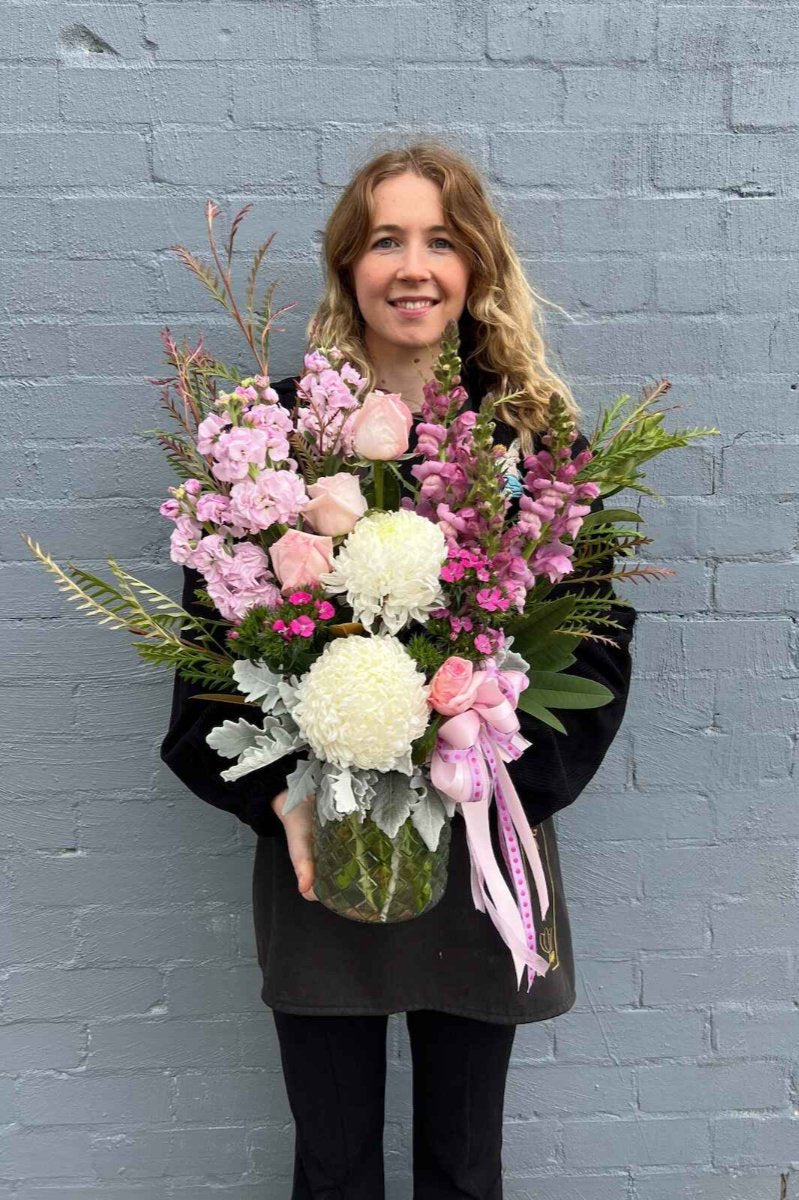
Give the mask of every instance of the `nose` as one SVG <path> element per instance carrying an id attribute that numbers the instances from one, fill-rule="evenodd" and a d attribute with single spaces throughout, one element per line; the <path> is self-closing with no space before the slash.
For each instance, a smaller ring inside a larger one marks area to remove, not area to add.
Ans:
<path id="1" fill-rule="evenodd" d="M 422 279 L 429 278 L 430 272 L 425 262 L 423 248 L 408 244 L 405 248 L 398 272 L 399 277 L 405 279 Z"/>

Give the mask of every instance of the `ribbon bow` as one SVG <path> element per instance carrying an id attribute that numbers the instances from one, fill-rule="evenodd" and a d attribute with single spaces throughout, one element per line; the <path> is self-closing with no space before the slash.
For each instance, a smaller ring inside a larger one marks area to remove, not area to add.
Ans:
<path id="1" fill-rule="evenodd" d="M 489 658 L 470 708 L 444 721 L 439 728 L 430 766 L 432 785 L 462 807 L 471 862 L 472 897 L 477 910 L 488 913 L 503 940 L 512 952 L 519 987 L 527 967 L 529 992 L 536 974 L 546 974 L 550 962 L 539 954 L 523 858 L 528 860 L 536 887 L 542 919 L 549 909 L 549 898 L 538 846 L 504 762 L 517 759 L 531 743 L 521 735 L 516 709 L 519 694 L 528 681 L 523 671 L 500 670 Z M 517 895 L 514 900 L 494 855 L 489 824 L 489 804 L 494 795 L 502 838 L 501 849 Z"/>

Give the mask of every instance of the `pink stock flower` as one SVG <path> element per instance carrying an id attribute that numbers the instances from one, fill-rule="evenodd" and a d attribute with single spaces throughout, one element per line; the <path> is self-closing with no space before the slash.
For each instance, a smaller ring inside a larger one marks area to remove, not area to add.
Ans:
<path id="1" fill-rule="evenodd" d="M 219 480 L 225 482 L 236 482 L 248 478 L 250 464 L 260 468 L 264 467 L 267 448 L 267 439 L 263 430 L 247 427 L 234 427 L 221 434 L 212 449 L 215 460 L 211 469 L 214 476 Z"/>
<path id="2" fill-rule="evenodd" d="M 222 581 L 208 581 L 207 588 L 211 599 L 224 619 L 240 623 L 250 610 L 258 605 L 273 609 L 280 601 L 280 593 L 273 583 L 267 582 L 236 592 L 231 591 Z"/>
<path id="3" fill-rule="evenodd" d="M 328 358 L 321 352 L 316 350 L 305 353 L 303 362 L 306 371 L 318 373 L 331 366 Z"/>
<path id="4" fill-rule="evenodd" d="M 159 513 L 166 518 L 174 520 L 180 515 L 181 509 L 179 502 L 174 498 L 163 502 L 159 508 Z"/>
<path id="5" fill-rule="evenodd" d="M 170 536 L 170 558 L 174 562 L 191 566 L 194 552 L 198 541 L 202 534 L 202 529 L 198 522 L 188 515 L 181 515 L 176 520 L 175 528 Z"/>
<path id="6" fill-rule="evenodd" d="M 258 394 L 255 388 L 251 386 L 243 386 L 239 385 L 234 390 L 232 394 L 241 400 L 246 404 L 252 403 L 258 401 Z"/>
<path id="7" fill-rule="evenodd" d="M 228 412 L 212 412 L 198 425 L 197 448 L 198 452 L 205 456 L 210 454 L 218 437 L 230 424 L 230 418 Z"/>
<path id="8" fill-rule="evenodd" d="M 226 546 L 224 537 L 220 534 L 210 534 L 202 537 L 199 541 L 192 560 L 192 566 L 203 574 L 206 579 L 221 575 L 221 569 L 217 564 L 223 559 L 227 560 L 230 556 Z"/>
<path id="9" fill-rule="evenodd" d="M 317 371 L 302 376 L 297 387 L 298 407 L 296 427 L 298 432 L 307 434 L 318 457 L 333 453 L 348 456 L 351 452 L 350 413 L 359 405 L 348 384 L 345 375 L 331 368 L 323 356 L 306 356 L 306 362 L 313 362 Z"/>
<path id="10" fill-rule="evenodd" d="M 267 556 L 261 547 L 251 542 L 242 542 L 232 546 L 232 555 L 228 554 L 218 560 L 218 571 L 208 582 L 208 591 L 220 611 L 230 619 L 241 620 L 251 608 L 257 606 L 275 607 L 280 603 L 281 595 L 272 577 Z"/>
<path id="11" fill-rule="evenodd" d="M 322 575 L 331 572 L 333 564 L 333 546 L 332 537 L 310 534 L 303 531 L 290 529 L 270 547 L 270 556 L 275 574 L 280 582 L 282 591 L 292 590 L 303 584 L 318 584 Z"/>
<path id="12" fill-rule="evenodd" d="M 230 505 L 231 518 L 252 532 L 264 530 L 276 523 L 294 524 L 307 503 L 307 494 L 302 476 L 290 470 L 280 470 L 266 469 L 260 473 L 256 481 L 248 480 L 235 484 L 231 490 Z"/>
<path id="13" fill-rule="evenodd" d="M 345 382 L 354 384 L 358 391 L 365 382 L 364 378 L 351 363 L 345 361 L 340 368 L 340 373 L 341 377 Z"/>
<path id="14" fill-rule="evenodd" d="M 196 516 L 198 521 L 219 524 L 226 522 L 230 516 L 230 505 L 229 498 L 219 493 L 211 492 L 205 492 L 199 496 L 196 506 Z"/>
<path id="15" fill-rule="evenodd" d="M 294 428 L 290 413 L 279 402 L 275 404 L 257 404 L 248 409 L 244 416 L 246 427 L 257 428 L 263 432 L 266 438 L 266 445 L 269 456 L 273 463 L 284 462 L 289 456 L 291 447 L 288 439 Z"/>

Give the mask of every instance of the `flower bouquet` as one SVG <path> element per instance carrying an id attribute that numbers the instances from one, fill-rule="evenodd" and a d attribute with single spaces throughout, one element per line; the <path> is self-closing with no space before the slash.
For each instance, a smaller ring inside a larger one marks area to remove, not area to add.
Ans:
<path id="1" fill-rule="evenodd" d="M 590 568 L 610 552 L 628 556 L 644 542 L 636 511 L 604 508 L 601 498 L 628 486 L 650 494 L 637 469 L 643 460 L 716 430 L 665 431 L 652 403 L 668 383 L 623 418 L 624 396 L 604 415 L 589 445 L 573 455 L 577 433 L 555 394 L 542 450 L 519 461 L 493 444 L 495 402 L 483 397 L 478 413 L 465 408 L 456 325 L 448 327 L 410 448 L 413 415 L 398 395 L 367 390 L 366 381 L 335 347 L 312 346 L 291 407 L 282 403 L 267 374 L 272 287 L 256 307 L 256 278 L 268 241 L 255 254 L 242 311 L 231 283 L 234 237 L 248 206 L 233 218 L 224 257 L 213 233 L 219 210 L 209 201 L 207 219 L 213 266 L 175 249 L 241 328 L 256 364 L 252 375 L 218 361 L 199 345 L 178 347 L 166 329 L 163 343 L 176 375 L 158 382 L 178 433 L 154 430 L 180 480 L 159 510 L 172 524 L 170 558 L 201 573 L 196 599 L 208 616 L 194 615 L 108 558 L 114 584 L 72 565 L 65 571 L 24 534 L 28 546 L 70 598 L 103 623 L 132 632 L 143 660 L 174 669 L 208 689 L 196 698 L 229 703 L 232 714 L 207 735 L 226 781 L 236 780 L 297 751 L 301 757 L 288 776 L 284 813 L 313 795 L 315 890 L 319 901 L 349 919 L 384 922 L 412 919 L 438 903 L 446 884 L 451 820 L 457 808 L 465 821 L 474 905 L 489 915 L 513 956 L 519 985 L 549 968 L 536 943 L 533 890 L 543 919 L 550 904 L 537 844 L 506 766 L 533 745 L 520 733 L 519 710 L 563 731 L 554 709 L 602 706 L 612 698 L 607 687 L 565 672 L 581 637 L 608 638 L 587 626 L 613 627 L 609 606 L 627 603 L 608 591 L 546 599 L 554 583 L 569 577 L 601 585 L 615 578 L 672 575 L 657 566 L 593 575 Z M 490 813 L 493 800 L 507 876 L 492 849 Z"/>

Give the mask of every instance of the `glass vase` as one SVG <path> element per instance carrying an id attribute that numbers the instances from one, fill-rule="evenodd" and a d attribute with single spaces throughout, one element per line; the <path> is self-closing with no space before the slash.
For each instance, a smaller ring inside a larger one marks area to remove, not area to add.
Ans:
<path id="1" fill-rule="evenodd" d="M 400 922 L 422 915 L 437 904 L 444 892 L 447 879 L 451 833 L 449 820 L 442 825 L 436 850 L 431 852 L 409 817 L 391 839 L 367 814 L 361 821 L 357 812 L 322 824 L 315 805 L 313 811 L 313 839 L 315 866 L 314 892 L 320 902 L 336 913 L 352 920 L 371 922 Z"/>

